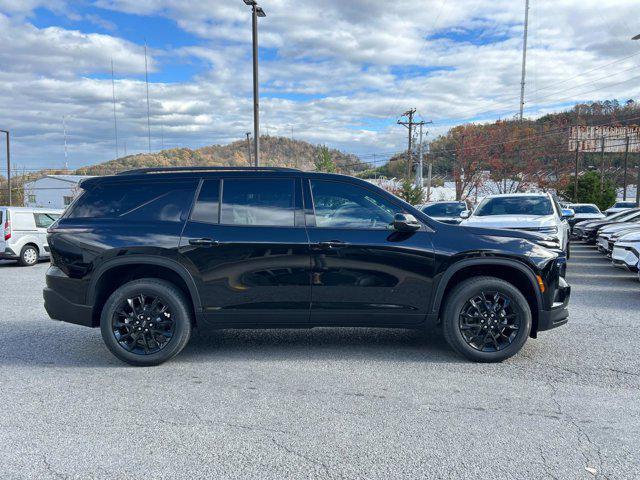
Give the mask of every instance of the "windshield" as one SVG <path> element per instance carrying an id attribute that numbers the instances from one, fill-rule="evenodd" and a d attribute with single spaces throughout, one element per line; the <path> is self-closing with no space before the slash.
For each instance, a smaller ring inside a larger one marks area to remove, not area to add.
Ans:
<path id="1" fill-rule="evenodd" d="M 552 205 L 548 197 L 544 196 L 517 196 L 512 197 L 499 197 L 485 198 L 474 213 L 474 216 L 509 215 L 529 215 L 542 216 L 554 214 Z"/>
<path id="2" fill-rule="evenodd" d="M 635 206 L 635 202 L 616 202 L 612 208 L 631 208 Z"/>
<path id="3" fill-rule="evenodd" d="M 601 213 L 599 209 L 595 206 L 587 205 L 582 205 L 578 206 L 569 206 L 569 208 L 573 210 L 577 214 L 599 214 Z"/>
<path id="4" fill-rule="evenodd" d="M 433 217 L 458 217 L 462 212 L 466 210 L 466 207 L 464 203 L 453 202 L 451 203 L 441 203 L 430 205 L 423 207 L 422 211 L 426 214 Z"/>

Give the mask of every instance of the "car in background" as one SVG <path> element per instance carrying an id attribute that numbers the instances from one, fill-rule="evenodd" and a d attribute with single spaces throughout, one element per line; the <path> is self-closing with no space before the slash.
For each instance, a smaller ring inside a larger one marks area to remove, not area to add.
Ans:
<path id="1" fill-rule="evenodd" d="M 613 247 L 612 254 L 612 262 L 614 266 L 624 268 L 630 271 L 637 272 L 639 271 L 640 254 L 640 227 L 639 229 L 623 235 L 618 238 Z"/>
<path id="2" fill-rule="evenodd" d="M 613 246 L 616 240 L 625 233 L 640 229 L 640 213 L 638 216 L 627 222 L 622 222 L 609 225 L 600 229 L 597 239 L 596 245 L 598 250 L 608 255 L 612 253 Z"/>
<path id="3" fill-rule="evenodd" d="M 437 202 L 431 202 L 417 206 L 417 208 L 430 217 L 435 220 L 443 223 L 454 224 L 458 224 L 463 220 L 460 216 L 462 213 L 468 210 L 467 204 L 463 201 L 439 201 Z"/>
<path id="4" fill-rule="evenodd" d="M 48 258 L 50 254 L 49 246 L 47 242 L 47 229 L 62 215 L 62 210 L 1 206 L 0 211 L 0 225 L 2 225 L 2 235 L 0 235 L 0 259 L 11 260 L 16 260 L 20 266 L 33 266 L 41 259 Z"/>
<path id="5" fill-rule="evenodd" d="M 600 230 L 601 229 L 609 225 L 626 222 L 634 219 L 640 213 L 640 209 L 636 208 L 619 212 L 601 220 L 584 222 L 580 223 L 574 229 L 574 234 L 579 238 L 589 244 L 595 244 Z"/>
<path id="6" fill-rule="evenodd" d="M 595 204 L 577 203 L 570 203 L 572 204 L 567 204 L 562 208 L 565 208 L 573 210 L 575 214 L 574 217 L 569 219 L 568 222 L 571 229 L 573 231 L 574 226 L 578 223 L 589 220 L 596 220 L 601 219 L 606 217 Z"/>
<path id="7" fill-rule="evenodd" d="M 605 214 L 608 216 L 612 214 L 616 213 L 636 207 L 637 205 L 635 201 L 617 201 L 613 206 L 606 210 L 605 209 Z"/>
<path id="8" fill-rule="evenodd" d="M 463 221 L 461 225 L 471 227 L 508 229 L 533 232 L 546 236 L 550 242 L 555 243 L 555 248 L 562 250 L 569 256 L 569 226 L 567 220 L 573 217 L 573 211 L 568 209 L 562 209 L 559 204 L 550 194 L 542 193 L 524 193 L 520 194 L 508 194 L 492 195 L 485 197 L 473 212 L 462 214 Z"/>

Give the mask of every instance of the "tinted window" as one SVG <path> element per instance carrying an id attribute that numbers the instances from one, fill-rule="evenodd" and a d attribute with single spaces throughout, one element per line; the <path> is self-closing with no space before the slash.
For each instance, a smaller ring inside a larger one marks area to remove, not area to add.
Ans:
<path id="1" fill-rule="evenodd" d="M 41 213 L 34 213 L 35 223 L 38 228 L 47 228 L 51 226 L 60 216 L 55 214 Z"/>
<path id="2" fill-rule="evenodd" d="M 317 227 L 332 228 L 387 229 L 392 222 L 394 214 L 401 210 L 382 197 L 364 188 L 340 182 L 320 181 L 312 180 L 311 184 Z"/>
<path id="3" fill-rule="evenodd" d="M 630 208 L 635 207 L 635 202 L 618 202 L 614 204 L 614 208 Z"/>
<path id="4" fill-rule="evenodd" d="M 499 197 L 487 198 L 482 202 L 474 213 L 475 216 L 508 215 L 550 215 L 554 213 L 551 202 L 547 196 L 524 196 L 522 197 Z"/>
<path id="5" fill-rule="evenodd" d="M 466 210 L 466 206 L 463 204 L 457 203 L 442 203 L 426 206 L 421 210 L 426 214 L 435 217 L 458 217 L 462 212 Z"/>
<path id="6" fill-rule="evenodd" d="M 143 185 L 127 183 L 119 183 L 103 184 L 85 192 L 71 208 L 66 218 L 91 218 L 114 219 L 121 218 L 130 221 L 158 221 L 177 222 L 183 220 L 191 205 L 196 185 L 195 181 L 150 182 Z"/>
<path id="7" fill-rule="evenodd" d="M 231 225 L 290 226 L 294 226 L 294 182 L 290 179 L 224 179 L 222 189 L 222 203 L 220 211 L 220 223 Z"/>
<path id="8" fill-rule="evenodd" d="M 205 180 L 202 185 L 199 195 L 190 218 L 194 221 L 208 223 L 218 223 L 219 219 L 219 204 L 220 182 L 218 178 L 214 180 Z"/>
<path id="9" fill-rule="evenodd" d="M 598 207 L 586 205 L 584 206 L 570 206 L 569 208 L 573 209 L 576 214 L 597 214 L 602 213 L 596 208 Z"/>

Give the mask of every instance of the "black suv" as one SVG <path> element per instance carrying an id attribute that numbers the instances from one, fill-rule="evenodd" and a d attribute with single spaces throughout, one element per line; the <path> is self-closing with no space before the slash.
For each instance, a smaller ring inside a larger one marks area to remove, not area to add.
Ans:
<path id="1" fill-rule="evenodd" d="M 52 264 L 46 275 L 45 306 L 51 318 L 100 329 L 106 345 L 119 358 L 134 365 L 155 365 L 170 359 L 185 347 L 194 328 L 307 328 L 319 326 L 359 326 L 421 329 L 438 323 L 451 347 L 474 361 L 500 361 L 517 353 L 529 337 L 567 322 L 570 288 L 562 276 L 567 259 L 546 247 L 543 238 L 533 233 L 456 226 L 439 223 L 400 199 L 367 182 L 346 176 L 276 168 L 160 168 L 136 170 L 113 176 L 91 178 L 81 182 L 82 193 L 49 231 Z"/>

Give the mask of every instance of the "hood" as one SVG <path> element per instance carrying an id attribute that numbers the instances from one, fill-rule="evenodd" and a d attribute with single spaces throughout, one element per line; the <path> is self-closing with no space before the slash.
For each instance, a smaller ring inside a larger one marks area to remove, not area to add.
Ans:
<path id="1" fill-rule="evenodd" d="M 504 215 L 476 216 L 472 216 L 462 222 L 462 226 L 475 227 L 483 227 L 503 229 L 531 229 L 555 226 L 555 222 L 553 216 L 522 215 Z"/>
<path id="2" fill-rule="evenodd" d="M 619 224 L 620 222 L 615 220 L 613 221 L 608 220 L 604 219 L 600 221 L 590 222 L 587 223 L 581 228 L 586 229 L 597 229 L 610 225 Z"/>
<path id="3" fill-rule="evenodd" d="M 604 214 L 598 213 L 576 213 L 574 218 L 577 219 L 581 220 L 598 219 L 604 219 L 606 216 Z"/>
<path id="4" fill-rule="evenodd" d="M 640 227 L 639 229 L 628 232 L 624 232 L 618 239 L 618 242 L 640 242 Z"/>
<path id="5" fill-rule="evenodd" d="M 515 238 L 528 240 L 534 243 L 548 238 L 548 235 L 535 232 L 528 232 L 520 230 L 502 229 L 477 226 L 468 226 L 463 223 L 457 228 L 463 228 L 466 232 L 474 235 L 509 238 Z"/>
<path id="6" fill-rule="evenodd" d="M 613 233 L 627 229 L 631 229 L 640 228 L 640 224 L 635 222 L 624 222 L 608 225 L 600 229 L 600 234 L 608 234 Z"/>

